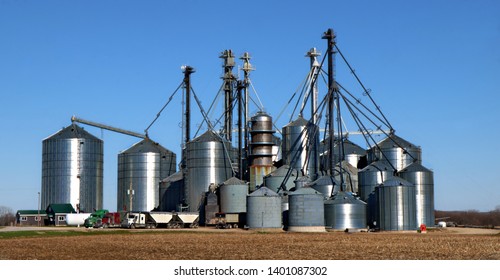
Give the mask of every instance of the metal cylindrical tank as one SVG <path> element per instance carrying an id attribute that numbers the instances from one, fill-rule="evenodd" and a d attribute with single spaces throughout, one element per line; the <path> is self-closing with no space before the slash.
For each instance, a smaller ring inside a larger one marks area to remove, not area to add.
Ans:
<path id="1" fill-rule="evenodd" d="M 358 172 L 358 183 L 359 195 L 362 200 L 366 202 L 370 194 L 374 192 L 376 187 L 381 184 L 386 180 L 393 177 L 394 172 L 390 166 L 385 163 L 381 161 L 375 161 L 369 165 Z"/>
<path id="2" fill-rule="evenodd" d="M 118 155 L 118 176 L 117 209 L 123 209 L 135 211 L 150 211 L 159 206 L 160 202 L 159 189 L 159 184 L 161 180 L 176 172 L 176 155 L 156 142 L 146 138 L 124 151 Z M 130 205 L 130 199 L 129 190 L 133 189 L 132 204 L 132 208 Z"/>
<path id="3" fill-rule="evenodd" d="M 249 157 L 250 161 L 249 167 L 250 171 L 250 189 L 255 191 L 255 188 L 263 183 L 263 178 L 273 170 L 273 158 L 274 154 L 273 149 L 275 145 L 274 133 L 272 119 L 269 115 L 263 112 L 259 112 L 251 118 L 251 127 L 250 132 L 251 136 L 250 147 L 250 153 Z"/>
<path id="4" fill-rule="evenodd" d="M 246 201 L 248 193 L 248 186 L 245 182 L 238 179 L 234 177 L 232 177 L 220 185 L 219 189 L 220 201 L 220 208 L 221 212 L 226 213 L 243 213 L 247 211 L 247 206 Z"/>
<path id="5" fill-rule="evenodd" d="M 251 229 L 282 229 L 282 199 L 280 195 L 265 186 L 262 186 L 247 196 L 247 226 Z"/>
<path id="6" fill-rule="evenodd" d="M 434 195 L 434 179 L 433 172 L 430 170 L 417 163 L 413 163 L 404 169 L 399 173 L 400 177 L 415 185 L 416 199 L 416 217 L 417 227 L 423 224 L 429 226 L 434 226 L 435 222 Z"/>
<path id="7" fill-rule="evenodd" d="M 317 173 L 319 162 L 315 152 L 308 155 L 308 151 L 313 150 L 313 148 L 319 146 L 319 131 L 317 126 L 299 116 L 297 119 L 284 126 L 282 130 L 283 139 L 282 146 L 282 156 L 284 164 L 288 165 L 292 168 L 301 171 L 301 170 L 307 175 L 314 177 Z"/>
<path id="8" fill-rule="evenodd" d="M 309 187 L 305 187 L 289 193 L 288 231 L 297 232 L 325 232 L 325 221 L 324 210 L 323 195 L 317 191 Z"/>
<path id="9" fill-rule="evenodd" d="M 42 176 L 41 199 L 41 209 L 47 208 L 49 204 L 62 204 L 69 203 L 82 212 L 91 212 L 95 209 L 102 209 L 103 205 L 103 141 L 92 135 L 76 124 L 72 124 L 43 140 L 42 145 Z"/>
<path id="10" fill-rule="evenodd" d="M 367 203 L 367 214 L 368 224 L 373 228 L 378 228 L 379 215 L 378 210 L 379 205 L 375 194 L 375 190 L 377 186 L 381 184 L 386 180 L 394 176 L 394 172 L 391 167 L 384 162 L 380 161 L 375 161 L 369 165 L 358 172 L 358 187 L 360 199 Z"/>
<path id="11" fill-rule="evenodd" d="M 415 186 L 411 183 L 399 177 L 392 177 L 376 188 L 377 199 L 379 206 L 380 221 L 379 225 L 381 230 L 397 231 L 398 230 L 417 230 L 416 215 L 416 203 Z"/>
<path id="12" fill-rule="evenodd" d="M 367 223 L 366 210 L 367 204 L 349 192 L 338 192 L 333 196 L 331 200 L 327 200 L 324 202 L 325 220 L 325 227 L 328 229 L 339 230 L 367 228 Z"/>
<path id="13" fill-rule="evenodd" d="M 340 191 L 340 184 L 337 179 L 331 176 L 324 175 L 319 177 L 314 181 L 306 185 L 314 189 L 322 194 L 324 198 L 327 198 L 331 197 L 332 193 L 334 193 Z"/>
<path id="14" fill-rule="evenodd" d="M 311 179 L 307 176 L 301 176 L 294 180 L 295 187 L 294 185 L 294 190 L 297 190 L 304 187 L 305 186 L 311 183 Z"/>
<path id="15" fill-rule="evenodd" d="M 185 196 L 186 202 L 189 206 L 188 211 L 194 212 L 198 211 L 203 205 L 203 194 L 208 191 L 210 184 L 218 184 L 222 183 L 234 175 L 229 154 L 231 150 L 231 144 L 227 141 L 218 136 L 213 132 L 209 130 L 198 137 L 187 143 L 185 148 L 186 158 Z"/>
<path id="16" fill-rule="evenodd" d="M 289 179 L 285 182 L 286 190 L 290 190 L 291 189 L 295 186 L 294 181 L 296 177 L 297 179 L 298 173 L 295 169 L 290 170 L 290 167 L 287 165 L 283 165 L 269 174 L 264 177 L 264 185 L 270 189 L 276 192 L 277 192 L 279 188 L 285 179 L 288 172 L 290 172 L 290 174 Z"/>
<path id="17" fill-rule="evenodd" d="M 340 157 L 339 152 L 339 141 L 335 140 L 333 148 L 333 165 L 337 165 L 341 160 L 346 161 L 354 167 L 358 168 L 358 164 L 362 157 L 366 157 L 367 151 L 356 144 L 352 142 L 347 139 L 343 139 L 343 158 Z M 327 138 L 320 143 L 320 165 L 322 170 L 328 170 L 329 166 L 328 160 L 330 160 L 329 151 L 329 138 Z"/>
<path id="18" fill-rule="evenodd" d="M 160 181 L 159 191 L 160 207 L 160 211 L 168 212 L 173 211 L 181 211 L 179 205 L 181 205 L 183 200 L 184 192 L 184 183 L 182 170 L 175 173 Z"/>
<path id="19" fill-rule="evenodd" d="M 421 164 L 422 163 L 421 154 L 421 148 L 395 135 L 390 135 L 390 136 L 381 141 L 375 146 L 371 148 L 368 152 L 368 158 L 369 162 L 372 162 L 378 160 L 387 162 L 391 164 L 399 171 L 403 169 L 414 162 Z"/>

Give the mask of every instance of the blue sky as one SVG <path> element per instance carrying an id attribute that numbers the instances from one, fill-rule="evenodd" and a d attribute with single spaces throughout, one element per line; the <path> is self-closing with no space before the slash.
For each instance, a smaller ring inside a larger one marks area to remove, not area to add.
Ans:
<path id="1" fill-rule="evenodd" d="M 28 1 L 0 0 L 0 148 L 0 205 L 16 209 L 35 209 L 41 184 L 41 164 L 42 140 L 69 124 L 72 115 L 142 133 L 182 80 L 181 65 L 190 65 L 196 68 L 192 84 L 206 110 L 221 86 L 221 62 L 218 56 L 224 49 L 232 49 L 238 56 L 248 51 L 257 70 L 250 75 L 267 113 L 276 117 L 307 74 L 310 62 L 303 56 L 312 46 L 324 53 L 326 42 L 320 38 L 329 27 L 336 31 L 338 45 L 400 136 L 423 148 L 423 165 L 435 171 L 435 208 L 439 210 L 492 210 L 500 204 L 498 131 L 500 96 L 498 81 L 500 77 L 500 8 L 499 1 L 314 1 L 291 2 L 287 1 L 140 1 Z M 117 154 L 139 140 L 131 137 L 86 126 L 87 131 L 105 140 L 104 208 L 116 209 Z M 150 130 L 150 137 L 180 155 L 181 131 L 180 95 L 177 96 Z M 341 83 L 352 84 L 352 77 L 337 56 L 337 78 Z M 277 122 L 278 126 L 284 126 L 290 117 L 290 109 Z M 194 115 L 193 125 L 201 123 L 201 115 Z M 354 93 L 361 94 L 359 87 Z"/>

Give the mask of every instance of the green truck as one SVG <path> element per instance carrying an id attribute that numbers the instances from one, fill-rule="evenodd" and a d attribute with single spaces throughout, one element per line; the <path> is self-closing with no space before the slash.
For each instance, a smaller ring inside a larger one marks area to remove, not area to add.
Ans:
<path id="1" fill-rule="evenodd" d="M 109 211 L 105 209 L 100 209 L 102 210 L 97 210 L 93 213 L 91 214 L 89 218 L 85 219 L 84 226 L 87 228 L 93 227 L 97 224 L 100 224 L 102 219 L 104 218 L 104 217 Z"/>

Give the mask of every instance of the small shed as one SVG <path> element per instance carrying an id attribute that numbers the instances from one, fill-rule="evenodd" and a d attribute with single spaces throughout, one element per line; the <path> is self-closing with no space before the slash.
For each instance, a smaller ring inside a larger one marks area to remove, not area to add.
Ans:
<path id="1" fill-rule="evenodd" d="M 44 224 L 44 220 L 47 219 L 47 215 L 46 210 L 18 210 L 16 214 L 16 225 L 19 226 L 43 226 Z"/>
<path id="2" fill-rule="evenodd" d="M 62 226 L 66 226 L 67 224 L 66 218 L 66 214 L 73 213 L 77 213 L 71 204 L 50 204 L 47 208 L 46 210 L 48 222 L 48 225 Z"/>

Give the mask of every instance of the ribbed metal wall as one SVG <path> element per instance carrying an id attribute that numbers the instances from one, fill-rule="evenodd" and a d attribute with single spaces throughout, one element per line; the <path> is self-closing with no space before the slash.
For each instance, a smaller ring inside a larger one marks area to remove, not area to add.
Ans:
<path id="1" fill-rule="evenodd" d="M 422 163 L 421 154 L 421 148 L 395 135 L 392 135 L 377 143 L 377 146 L 371 148 L 368 152 L 368 160 L 371 162 L 378 160 L 385 161 L 391 164 L 399 171 L 403 169 L 414 162 L 421 164 Z"/>
<path id="2" fill-rule="evenodd" d="M 232 177 L 226 181 L 219 187 L 220 201 L 220 208 L 221 212 L 226 213 L 245 213 L 247 210 L 247 205 L 248 185 L 244 182 L 234 177 Z"/>
<path id="3" fill-rule="evenodd" d="M 434 179 L 433 172 L 430 170 L 417 163 L 413 163 L 404 169 L 399 174 L 400 177 L 415 185 L 416 199 L 416 218 L 417 226 L 423 225 L 432 226 L 435 224 L 434 193 Z"/>
<path id="4" fill-rule="evenodd" d="M 379 205 L 380 223 L 380 229 L 383 230 L 395 231 L 408 230 L 417 230 L 416 215 L 416 203 L 415 186 L 411 183 L 403 179 L 396 177 L 392 177 L 376 188 L 376 193 Z"/>
<path id="5" fill-rule="evenodd" d="M 251 128 L 250 132 L 251 136 L 250 149 L 250 190 L 253 191 L 258 186 L 262 185 L 264 176 L 268 175 L 273 169 L 273 158 L 274 154 L 273 149 L 275 145 L 274 133 L 272 119 L 269 115 L 263 112 L 259 112 L 251 118 Z"/>
<path id="6" fill-rule="evenodd" d="M 282 198 L 275 192 L 266 187 L 261 187 L 247 196 L 247 226 L 251 229 L 282 229 Z"/>
<path id="7" fill-rule="evenodd" d="M 299 116 L 296 120 L 283 127 L 282 132 L 283 137 L 282 148 L 282 156 L 284 164 L 288 165 L 292 168 L 299 171 L 303 170 L 305 174 L 313 177 L 317 174 L 317 170 L 319 165 L 319 160 L 316 154 L 308 155 L 310 149 L 308 146 L 312 145 L 311 140 L 315 143 L 317 148 L 319 145 L 319 135 L 317 126 Z M 314 135 L 314 140 L 309 138 Z"/>
<path id="8" fill-rule="evenodd" d="M 42 141 L 42 178 L 41 201 L 41 208 L 44 209 L 50 204 L 56 204 L 71 203 L 76 210 L 79 203 L 80 211 L 91 212 L 95 209 L 101 209 L 103 206 L 103 141 L 94 136 L 75 124 L 74 123 Z"/>
<path id="9" fill-rule="evenodd" d="M 210 184 L 220 184 L 233 176 L 233 171 L 229 154 L 233 150 L 229 142 L 220 138 L 213 131 L 208 131 L 187 143 L 185 148 L 186 158 L 185 196 L 186 202 L 189 206 L 188 211 L 194 212 L 198 211 L 203 204 L 203 194 L 208 191 Z"/>
<path id="10" fill-rule="evenodd" d="M 331 200 L 326 200 L 324 204 L 325 210 L 325 227 L 328 229 L 338 230 L 353 229 L 362 229 L 367 227 L 367 204 L 355 197 L 352 193 L 344 192 L 339 192 L 333 196 Z"/>
<path id="11" fill-rule="evenodd" d="M 288 231 L 297 232 L 325 232 L 325 221 L 324 210 L 323 195 L 314 189 L 308 187 L 304 187 L 296 191 L 289 193 Z"/>
<path id="12" fill-rule="evenodd" d="M 118 176 L 117 209 L 121 210 L 144 211 L 150 211 L 159 206 L 160 202 L 159 189 L 159 184 L 161 180 L 176 172 L 176 155 L 170 151 L 150 139 L 146 138 L 118 155 Z M 132 209 L 130 206 L 130 198 L 127 192 L 131 187 L 134 192 L 132 199 Z"/>
<path id="13" fill-rule="evenodd" d="M 184 183 L 182 171 L 179 171 L 175 173 L 162 180 L 161 179 L 159 190 L 160 207 L 160 211 L 179 211 L 181 210 L 179 206 L 182 203 L 184 194 Z"/>
<path id="14" fill-rule="evenodd" d="M 314 189 L 322 194 L 324 198 L 328 198 L 332 196 L 332 192 L 333 193 L 340 191 L 340 184 L 338 180 L 333 177 L 328 175 L 328 176 L 324 175 L 319 177 L 314 181 L 308 184 L 308 186 Z"/>

